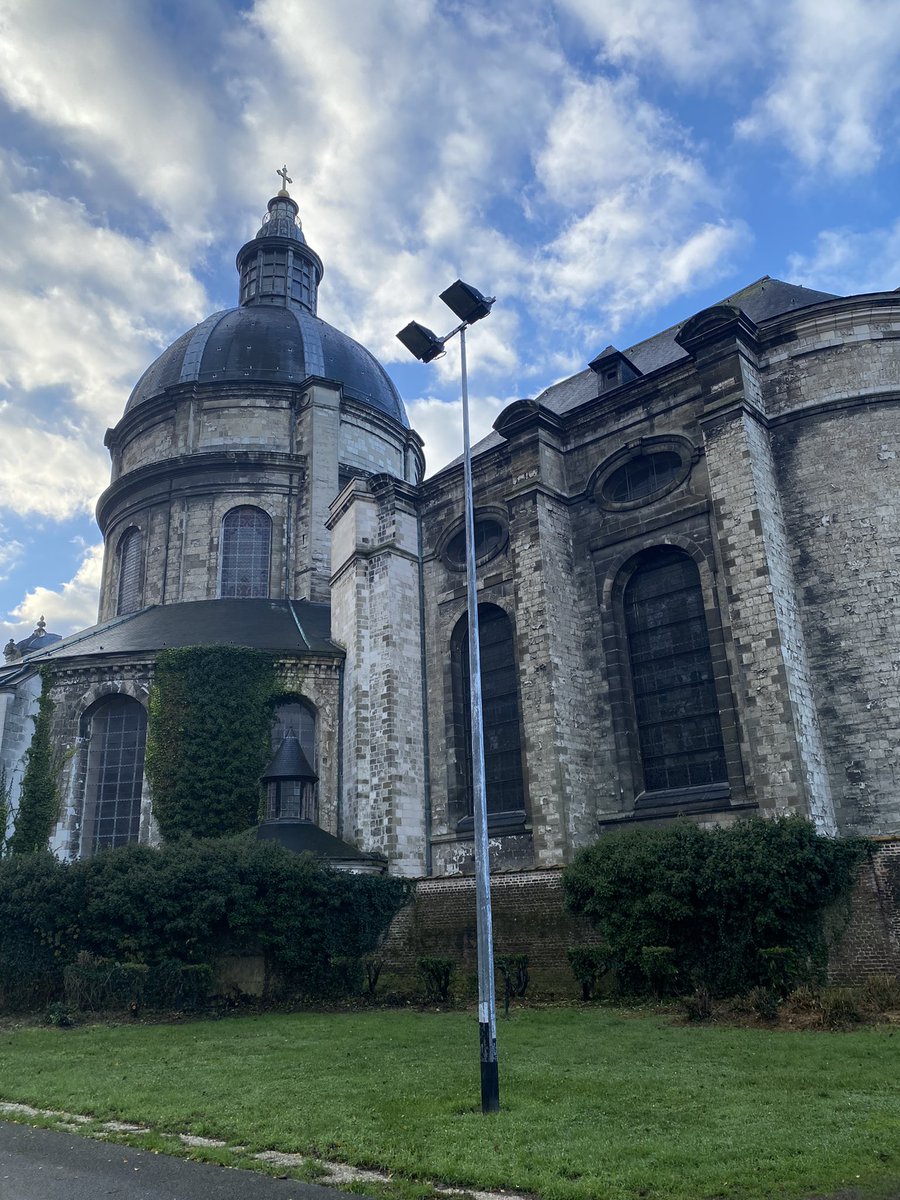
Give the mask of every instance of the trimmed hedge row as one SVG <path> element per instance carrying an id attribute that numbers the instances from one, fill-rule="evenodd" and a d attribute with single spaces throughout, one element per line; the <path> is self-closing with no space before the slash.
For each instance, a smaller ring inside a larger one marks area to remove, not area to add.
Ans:
<path id="1" fill-rule="evenodd" d="M 333 986 L 334 966 L 346 975 L 345 961 L 370 953 L 409 894 L 409 884 L 395 878 L 337 873 L 306 855 L 296 856 L 274 843 L 242 837 L 204 841 L 187 839 L 157 848 L 131 846 L 104 852 L 84 862 L 62 863 L 48 853 L 14 855 L 0 863 L 0 1008 L 35 1009 L 65 997 L 67 970 L 70 989 L 89 988 L 91 964 L 146 964 L 155 979 L 184 965 L 211 964 L 222 955 L 264 955 L 269 974 L 283 992 L 308 996 L 323 995 Z"/>

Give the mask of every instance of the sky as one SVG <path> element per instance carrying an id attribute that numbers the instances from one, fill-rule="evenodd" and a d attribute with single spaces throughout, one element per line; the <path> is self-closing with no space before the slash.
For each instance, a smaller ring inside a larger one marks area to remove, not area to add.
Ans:
<path id="1" fill-rule="evenodd" d="M 412 318 L 444 334 L 454 322 L 436 295 L 459 276 L 497 299 L 493 313 L 471 331 L 468 347 L 474 435 L 484 435 L 505 405 L 577 372 L 610 342 L 623 349 L 766 275 L 840 294 L 900 288 L 900 2 L 894 0 L 325 0 L 0 0 L 0 637 L 20 639 L 41 616 L 61 635 L 95 623 L 102 548 L 92 512 L 110 471 L 103 432 L 118 421 L 136 378 L 174 338 L 213 311 L 237 304 L 236 250 L 254 235 L 286 162 L 308 241 L 326 263 L 318 314 L 365 344 L 393 374 L 433 471 L 460 453 L 457 352 L 426 367 L 411 361 L 394 334 Z"/>

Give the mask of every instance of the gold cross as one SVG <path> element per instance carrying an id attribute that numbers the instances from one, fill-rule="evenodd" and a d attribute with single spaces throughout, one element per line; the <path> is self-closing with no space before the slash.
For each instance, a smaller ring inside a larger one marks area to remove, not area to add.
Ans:
<path id="1" fill-rule="evenodd" d="M 287 191 L 287 184 L 294 181 L 288 176 L 287 172 L 286 163 L 280 170 L 276 170 L 276 172 L 282 179 L 282 190 Z"/>

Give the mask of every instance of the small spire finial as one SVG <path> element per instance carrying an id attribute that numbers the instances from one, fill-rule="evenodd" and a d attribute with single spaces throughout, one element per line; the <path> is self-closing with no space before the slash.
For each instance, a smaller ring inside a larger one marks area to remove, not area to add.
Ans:
<path id="1" fill-rule="evenodd" d="M 293 183 L 292 179 L 288 174 L 286 164 L 279 170 L 276 170 L 276 174 L 282 178 L 282 186 L 279 192 L 279 194 L 287 195 L 287 183 Z"/>
<path id="2" fill-rule="evenodd" d="M 44 616 L 41 615 L 37 623 L 33 636 L 40 637 L 46 633 L 46 622 Z"/>

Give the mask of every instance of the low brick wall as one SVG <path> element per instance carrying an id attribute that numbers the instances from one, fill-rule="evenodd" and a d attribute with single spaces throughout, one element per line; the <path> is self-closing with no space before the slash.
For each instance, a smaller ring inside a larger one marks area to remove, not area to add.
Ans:
<path id="1" fill-rule="evenodd" d="M 531 980 L 528 996 L 550 999 L 578 998 L 581 992 L 570 970 L 566 953 L 569 946 L 599 941 L 588 923 L 565 912 L 560 869 L 546 869 L 494 874 L 491 882 L 495 955 L 527 953 Z M 383 948 L 383 980 L 386 987 L 413 994 L 422 988 L 416 969 L 417 958 L 429 956 L 451 958 L 457 963 L 456 992 L 462 999 L 476 992 L 476 926 L 474 877 L 454 876 L 419 880 L 414 902 L 400 913 L 392 925 Z M 831 958 L 829 974 L 835 983 L 852 983 L 872 974 L 884 972 L 900 975 L 900 841 L 900 837 L 872 840 L 869 858 L 861 865 L 849 910 L 835 914 L 836 943 Z"/>
<path id="2" fill-rule="evenodd" d="M 888 973 L 900 976 L 900 837 L 872 839 L 868 858 L 860 865 L 857 883 L 852 897 L 850 914 L 831 954 L 829 974 L 835 983 L 852 983 L 871 974 Z"/>
<path id="3" fill-rule="evenodd" d="M 494 874 L 491 881 L 495 955 L 528 954 L 530 981 L 528 995 L 534 998 L 559 999 L 579 997 L 581 992 L 570 970 L 566 952 L 570 946 L 598 941 L 589 924 L 572 916 L 564 909 L 560 870 L 546 869 Z M 451 958 L 457 963 L 457 992 L 469 996 L 476 992 L 477 955 L 475 886 L 472 875 L 422 879 L 417 884 L 415 901 L 394 920 L 383 948 L 385 985 L 415 992 L 422 988 L 415 965 L 418 958 L 429 956 Z"/>

